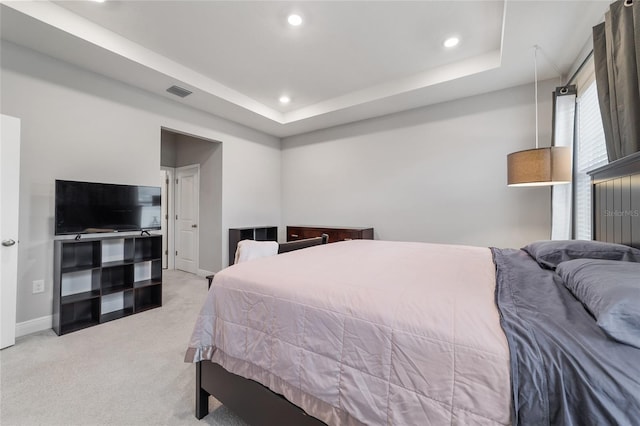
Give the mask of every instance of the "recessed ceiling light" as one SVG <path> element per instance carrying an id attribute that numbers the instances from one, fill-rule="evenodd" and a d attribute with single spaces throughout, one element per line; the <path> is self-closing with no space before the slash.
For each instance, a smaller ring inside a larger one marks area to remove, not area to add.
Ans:
<path id="1" fill-rule="evenodd" d="M 302 24 L 302 18 L 300 15 L 294 14 L 292 14 L 288 16 L 288 23 L 293 26 L 298 26 Z"/>
<path id="2" fill-rule="evenodd" d="M 443 45 L 448 48 L 454 47 L 454 46 L 458 45 L 460 41 L 459 38 L 455 37 L 450 37 L 443 42 Z"/>
<path id="3" fill-rule="evenodd" d="M 291 100 L 288 96 L 284 95 L 280 97 L 279 100 L 281 104 L 288 104 Z"/>
<path id="4" fill-rule="evenodd" d="M 91 0 L 98 3 L 103 3 L 107 0 Z"/>

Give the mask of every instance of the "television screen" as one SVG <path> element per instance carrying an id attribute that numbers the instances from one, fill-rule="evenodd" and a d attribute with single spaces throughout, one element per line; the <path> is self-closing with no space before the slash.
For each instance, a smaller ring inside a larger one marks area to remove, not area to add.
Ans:
<path id="1" fill-rule="evenodd" d="M 72 181 L 56 180 L 55 191 L 55 235 L 103 232 L 116 232 L 161 229 L 161 188 L 157 187 L 108 184 Z"/>

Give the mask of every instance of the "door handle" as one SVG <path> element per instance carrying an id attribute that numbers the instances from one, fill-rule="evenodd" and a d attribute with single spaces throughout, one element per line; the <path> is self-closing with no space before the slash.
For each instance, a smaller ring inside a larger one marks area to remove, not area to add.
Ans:
<path id="1" fill-rule="evenodd" d="M 193 228 L 197 228 L 197 224 L 192 224 L 191 227 Z"/>
<path id="2" fill-rule="evenodd" d="M 11 239 L 7 239 L 9 240 L 3 240 L 2 243 L 3 246 L 8 247 L 15 245 L 15 241 Z"/>

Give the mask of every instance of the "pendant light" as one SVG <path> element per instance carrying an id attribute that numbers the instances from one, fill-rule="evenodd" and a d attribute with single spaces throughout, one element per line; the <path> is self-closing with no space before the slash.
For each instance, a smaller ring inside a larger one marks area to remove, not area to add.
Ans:
<path id="1" fill-rule="evenodd" d="M 508 178 L 508 186 L 545 186 L 570 183 L 571 179 L 571 150 L 567 147 L 539 147 L 538 128 L 538 89 L 537 66 L 537 51 L 540 47 L 536 45 L 534 49 L 535 100 L 535 132 L 536 148 L 512 153 L 507 156 Z"/>

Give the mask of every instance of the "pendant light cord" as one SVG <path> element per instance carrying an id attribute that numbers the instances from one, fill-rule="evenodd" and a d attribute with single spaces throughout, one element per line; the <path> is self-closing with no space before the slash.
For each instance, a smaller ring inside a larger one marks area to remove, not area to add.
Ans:
<path id="1" fill-rule="evenodd" d="M 535 133 L 536 149 L 540 148 L 539 147 L 538 130 L 538 88 L 537 65 L 537 52 L 539 48 L 539 45 L 534 45 L 534 78 L 535 84 L 534 82 L 535 98 Z"/>

